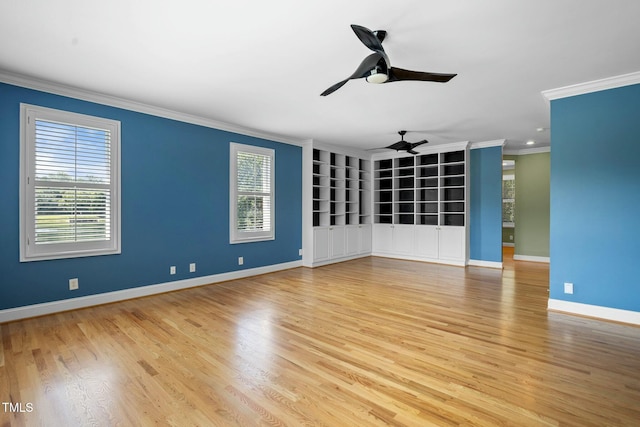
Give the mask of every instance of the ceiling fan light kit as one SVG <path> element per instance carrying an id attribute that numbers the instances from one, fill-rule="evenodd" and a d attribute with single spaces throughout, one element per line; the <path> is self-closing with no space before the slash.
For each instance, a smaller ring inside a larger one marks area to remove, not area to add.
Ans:
<path id="1" fill-rule="evenodd" d="M 370 75 L 366 77 L 366 81 L 369 83 L 379 84 L 384 83 L 388 80 L 388 75 L 377 68 L 372 70 Z"/>
<path id="2" fill-rule="evenodd" d="M 386 31 L 381 30 L 377 31 L 372 31 L 365 27 L 353 24 L 351 28 L 359 39 L 366 47 L 374 52 L 365 58 L 353 74 L 347 78 L 333 85 L 320 94 L 326 96 L 334 92 L 345 84 L 350 80 L 364 78 L 368 82 L 377 84 L 408 80 L 438 82 L 443 83 L 447 82 L 458 74 L 448 74 L 414 71 L 391 67 L 389 59 L 382 46 L 382 42 L 387 35 Z"/>

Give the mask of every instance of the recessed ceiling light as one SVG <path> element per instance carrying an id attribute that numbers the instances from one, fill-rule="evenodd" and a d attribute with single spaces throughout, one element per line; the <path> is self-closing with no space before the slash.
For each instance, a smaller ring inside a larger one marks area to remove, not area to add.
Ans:
<path id="1" fill-rule="evenodd" d="M 526 145 L 534 145 L 535 143 L 535 141 L 531 140 L 530 140 L 526 142 Z"/>
<path id="2" fill-rule="evenodd" d="M 542 127 L 539 127 L 535 130 L 538 132 L 542 132 L 546 129 Z"/>

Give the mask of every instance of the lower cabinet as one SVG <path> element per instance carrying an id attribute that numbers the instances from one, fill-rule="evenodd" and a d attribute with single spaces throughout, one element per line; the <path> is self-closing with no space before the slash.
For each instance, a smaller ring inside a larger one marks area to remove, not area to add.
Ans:
<path id="1" fill-rule="evenodd" d="M 467 259 L 466 252 L 466 233 L 464 227 L 444 226 L 439 226 L 438 229 L 439 239 L 438 237 L 439 249 L 438 256 L 440 260 L 458 262 L 463 261 L 466 265 Z"/>
<path id="2" fill-rule="evenodd" d="M 466 227 L 449 226 L 403 225 L 375 224 L 373 228 L 373 255 L 377 255 L 444 263 L 464 266 L 467 262 L 467 238 Z"/>
<path id="3" fill-rule="evenodd" d="M 313 231 L 314 233 L 314 252 L 313 256 L 314 262 L 321 261 L 325 261 L 329 259 L 329 244 L 329 227 L 315 227 Z"/>
<path id="4" fill-rule="evenodd" d="M 372 229 L 371 225 L 350 225 L 344 226 L 314 227 L 314 264 L 320 264 L 344 260 L 369 255 L 371 254 L 372 236 Z"/>

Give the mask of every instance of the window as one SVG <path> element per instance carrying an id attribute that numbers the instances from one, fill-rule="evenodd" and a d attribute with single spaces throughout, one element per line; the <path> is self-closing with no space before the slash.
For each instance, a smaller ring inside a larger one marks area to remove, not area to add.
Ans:
<path id="1" fill-rule="evenodd" d="M 29 105 L 21 104 L 21 228 L 21 262 L 30 261 L 100 255 L 120 253 L 120 123 L 116 121 Z"/>
<path id="2" fill-rule="evenodd" d="M 252 241 L 271 240 L 275 238 L 274 225 L 274 150 L 253 146 L 231 143 L 230 160 L 230 243 L 239 243 Z"/>
<path id="3" fill-rule="evenodd" d="M 514 227 L 515 221 L 515 175 L 510 174 L 508 175 L 503 175 L 502 202 L 502 207 L 503 227 Z"/>

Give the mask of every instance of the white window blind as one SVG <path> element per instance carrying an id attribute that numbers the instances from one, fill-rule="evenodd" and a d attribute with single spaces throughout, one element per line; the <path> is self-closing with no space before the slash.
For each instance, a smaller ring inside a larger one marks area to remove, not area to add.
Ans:
<path id="1" fill-rule="evenodd" d="M 231 148 L 231 219 L 230 242 L 235 243 L 247 241 L 265 240 L 274 239 L 274 229 L 273 172 L 274 154 L 273 150 L 263 148 L 232 143 Z"/>
<path id="2" fill-rule="evenodd" d="M 24 185 L 23 206 L 25 211 L 21 217 L 24 223 L 22 261 L 33 260 L 119 253 L 119 122 L 55 110 L 23 105 L 24 133 Z"/>

